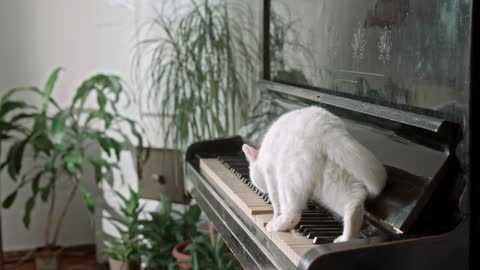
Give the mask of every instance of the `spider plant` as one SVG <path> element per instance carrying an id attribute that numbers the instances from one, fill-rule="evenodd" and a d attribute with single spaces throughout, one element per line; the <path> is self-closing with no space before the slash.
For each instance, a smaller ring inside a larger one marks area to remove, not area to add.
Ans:
<path id="1" fill-rule="evenodd" d="M 147 69 L 141 80 L 148 82 L 146 92 L 149 102 L 148 108 L 158 112 L 165 134 L 165 142 L 172 142 L 176 148 L 181 149 L 193 141 L 218 137 L 234 134 L 246 118 L 249 107 L 249 93 L 253 89 L 256 76 L 256 37 L 239 22 L 236 18 L 241 16 L 231 16 L 230 13 L 249 15 L 247 9 L 241 6 L 233 6 L 233 1 L 221 0 L 217 1 L 199 0 L 192 0 L 187 10 L 178 11 L 170 17 L 158 14 L 149 26 L 150 32 L 158 30 L 159 37 L 144 40 L 139 43 L 136 61 L 138 67 L 147 65 Z"/>

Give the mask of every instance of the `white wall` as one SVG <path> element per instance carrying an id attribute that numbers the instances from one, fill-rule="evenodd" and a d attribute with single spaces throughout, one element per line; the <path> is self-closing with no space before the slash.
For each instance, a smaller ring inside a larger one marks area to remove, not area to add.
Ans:
<path id="1" fill-rule="evenodd" d="M 130 76 L 130 55 L 134 39 L 134 12 L 125 5 L 114 5 L 126 1 L 76 0 L 16 0 L 12 1 L 0 1 L 0 94 L 13 87 L 35 85 L 42 86 L 51 70 L 59 65 L 65 68 L 60 78 L 54 97 L 63 102 L 69 101 L 74 93 L 73 89 L 88 76 L 98 72 L 109 72 L 117 74 L 129 80 Z M 31 230 L 25 230 L 21 220 L 24 202 L 28 198 L 28 188 L 26 193 L 19 194 L 16 204 L 9 210 L 2 210 L 2 230 L 5 251 L 30 249 L 42 245 L 46 211 L 46 205 L 37 204 L 32 217 Z M 89 215 L 79 195 L 75 200 L 64 223 L 60 244 L 67 246 L 72 245 L 94 243 L 95 238 L 93 218 Z M 1 175 L 1 198 L 7 196 L 14 186 L 6 175 Z M 69 189 L 59 195 L 59 201 L 64 201 Z M 124 165 L 127 171 L 133 171 L 128 159 Z M 87 172 L 85 178 L 91 179 L 91 172 Z M 137 179 L 127 179 L 128 182 L 133 182 Z"/>
<path id="2" fill-rule="evenodd" d="M 73 95 L 75 87 L 88 76 L 98 72 L 109 72 L 117 74 L 123 78 L 134 88 L 141 88 L 143 83 L 133 87 L 132 72 L 132 57 L 136 42 L 146 37 L 135 31 L 159 11 L 169 15 L 171 10 L 187 4 L 191 0 L 20 0 L 0 1 L 0 95 L 12 87 L 33 85 L 42 86 L 51 70 L 58 66 L 65 67 L 53 96 L 62 102 L 68 102 Z M 131 155 L 123 151 L 121 164 L 125 182 L 120 181 L 120 176 L 116 173 L 113 188 L 105 184 L 96 201 L 97 214 L 94 218 L 89 215 L 80 197 L 76 198 L 65 221 L 60 243 L 65 246 L 96 243 L 98 248 L 98 256 L 102 259 L 104 232 L 114 233 L 112 226 L 101 217 L 106 214 L 102 209 L 104 205 L 118 206 L 113 190 L 126 191 L 126 186 L 130 185 L 135 189 L 137 181 Z M 23 214 L 23 206 L 29 192 L 19 194 L 17 203 L 9 210 L 2 210 L 2 230 L 5 251 L 32 249 L 43 244 L 43 233 L 47 210 L 45 205 L 38 204 L 32 216 L 31 230 L 24 229 L 21 219 Z M 144 115 L 142 119 L 151 124 L 148 137 L 154 147 L 163 147 L 162 131 L 158 128 L 156 115 Z M 1 175 L 0 190 L 2 199 L 10 193 L 14 186 L 6 175 Z M 138 117 L 138 108 L 134 107 L 125 112 L 131 117 Z M 158 202 L 148 201 L 147 211 L 158 209 Z M 59 195 L 59 201 L 64 201 L 68 191 Z M 92 179 L 92 171 L 86 173 L 85 179 Z M 249 0 L 253 6 L 258 6 L 257 0 Z M 91 184 L 90 189 L 95 190 Z"/>

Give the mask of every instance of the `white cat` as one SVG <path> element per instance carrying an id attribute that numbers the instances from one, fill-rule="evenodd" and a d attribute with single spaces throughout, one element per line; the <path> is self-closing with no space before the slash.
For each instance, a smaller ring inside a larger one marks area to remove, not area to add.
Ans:
<path id="1" fill-rule="evenodd" d="M 342 234 L 334 242 L 348 241 L 359 236 L 364 213 L 364 201 L 368 198 L 373 198 L 380 194 L 386 182 L 386 171 L 384 167 L 369 150 L 360 144 L 348 133 L 342 120 L 324 109 L 317 107 L 308 108 L 292 111 L 281 116 L 269 129 L 263 139 L 260 150 L 244 144 L 242 148 L 250 164 L 250 176 L 254 185 L 262 191 L 268 193 L 274 210 L 274 216 L 267 226 L 267 231 L 284 231 L 292 229 L 299 221 L 301 217 L 301 212 L 306 206 L 308 200 L 313 199 L 343 217 L 344 228 Z"/>

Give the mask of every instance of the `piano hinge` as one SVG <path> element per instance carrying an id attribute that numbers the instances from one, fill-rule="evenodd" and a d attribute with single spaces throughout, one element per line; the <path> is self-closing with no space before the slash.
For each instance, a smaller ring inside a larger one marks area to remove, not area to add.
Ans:
<path id="1" fill-rule="evenodd" d="M 383 228 L 392 233 L 396 235 L 403 235 L 404 233 L 403 231 L 395 227 L 376 217 L 367 211 L 365 211 L 365 216 L 370 220 L 379 225 Z"/>

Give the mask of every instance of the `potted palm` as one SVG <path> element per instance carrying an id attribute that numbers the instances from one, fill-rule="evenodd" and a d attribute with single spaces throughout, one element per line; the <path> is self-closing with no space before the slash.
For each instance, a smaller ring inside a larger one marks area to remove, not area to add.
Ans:
<path id="1" fill-rule="evenodd" d="M 44 239 L 45 244 L 35 252 L 37 269 L 58 269 L 60 249 L 58 242 L 64 219 L 77 193 L 81 193 L 88 210 L 93 211 L 94 205 L 92 196 L 85 186 L 84 171 L 90 166 L 94 169 L 96 184 L 101 181 L 105 173 L 111 172 L 120 158 L 121 146 L 121 139 L 128 140 L 128 135 L 118 126 L 122 124 L 130 128 L 128 133 L 136 137 L 139 149 L 142 148 L 141 128 L 132 120 L 122 115 L 118 109 L 119 100 L 126 94 L 120 78 L 116 76 L 105 74 L 94 75 L 86 80 L 78 87 L 72 100 L 67 107 L 63 107 L 51 96 L 61 69 L 57 68 L 52 72 L 43 88 L 31 87 L 16 88 L 6 92 L 0 100 L 0 123 L 2 127 L 0 137 L 2 143 L 9 142 L 9 147 L 6 155 L 0 165 L 0 173 L 5 170 L 17 187 L 2 201 L 2 207 L 8 210 L 16 200 L 17 195 L 21 190 L 30 191 L 30 197 L 25 203 L 23 223 L 29 229 L 31 213 L 37 203 L 49 203 Z M 58 183 L 69 183 L 71 187 L 66 201 L 57 201 Z M 22 99 L 19 94 L 37 95 L 40 99 L 39 104 L 33 101 Z M 97 103 L 87 105 L 87 100 L 93 100 Z M 54 211 L 59 211 L 58 219 L 54 218 Z M 115 161 L 110 162 L 106 156 Z"/>
<path id="2" fill-rule="evenodd" d="M 118 232 L 119 236 L 112 236 L 108 235 L 112 240 L 107 241 L 106 244 L 107 249 L 106 252 L 109 257 L 109 262 L 110 270 L 140 270 L 140 260 L 141 262 L 140 251 L 141 240 L 140 237 L 140 216 L 145 206 L 140 203 L 140 194 L 129 187 L 129 194 L 128 198 L 124 196 L 119 192 L 115 192 L 121 202 L 120 213 L 110 212 L 108 219 L 112 221 L 112 224 Z"/>

